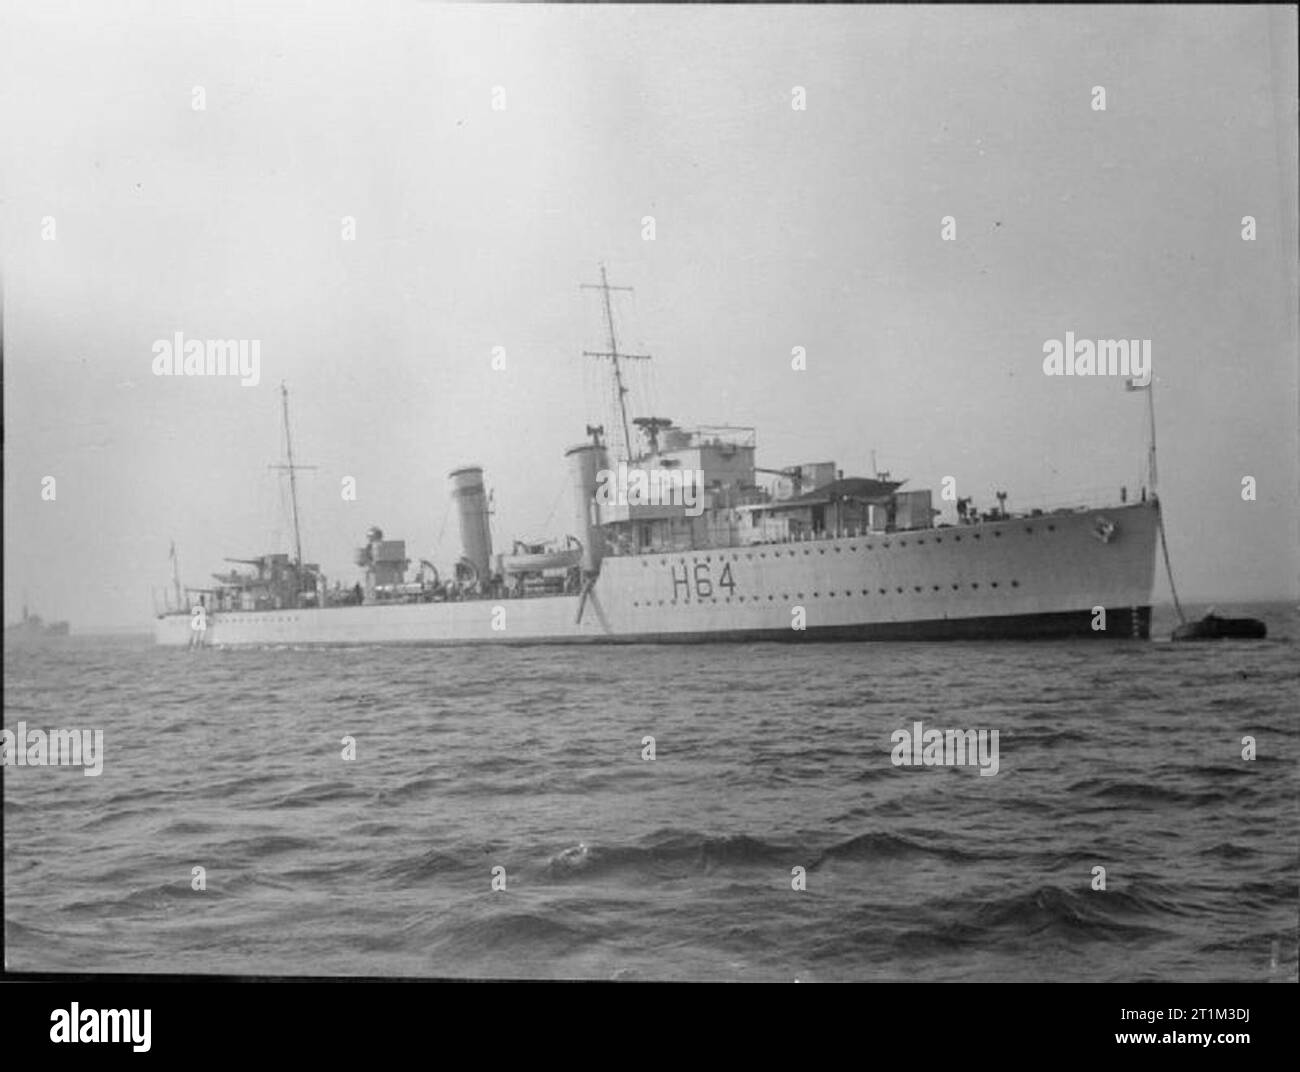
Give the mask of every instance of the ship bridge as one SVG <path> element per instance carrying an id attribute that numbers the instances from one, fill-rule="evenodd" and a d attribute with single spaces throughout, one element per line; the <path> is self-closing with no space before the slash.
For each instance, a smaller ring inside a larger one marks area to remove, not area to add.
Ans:
<path id="1" fill-rule="evenodd" d="M 664 470 L 695 474 L 692 482 L 711 497 L 710 508 L 721 505 L 738 490 L 754 487 L 756 435 L 754 428 L 721 426 L 686 429 L 670 426 L 659 428 L 659 434 L 647 434 L 647 447 L 629 466 L 647 471 Z"/>
<path id="2" fill-rule="evenodd" d="M 923 528 L 933 524 L 929 492 L 898 493 L 903 481 L 845 477 L 832 460 L 767 470 L 755 465 L 756 435 L 753 427 L 717 426 L 682 428 L 663 418 L 637 418 L 635 423 L 642 432 L 642 448 L 631 461 L 605 473 L 604 495 L 598 496 L 600 526 L 611 554 L 633 554 L 799 540 L 834 532 Z M 759 483 L 759 473 L 776 477 L 766 486 Z"/>

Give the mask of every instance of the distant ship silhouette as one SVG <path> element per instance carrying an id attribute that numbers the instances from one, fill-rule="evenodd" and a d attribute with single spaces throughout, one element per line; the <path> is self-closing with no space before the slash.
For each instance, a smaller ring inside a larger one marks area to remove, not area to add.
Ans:
<path id="1" fill-rule="evenodd" d="M 66 620 L 47 623 L 37 614 L 30 614 L 27 605 L 24 603 L 22 621 L 5 626 L 5 639 L 40 639 L 69 636 L 69 624 Z"/>

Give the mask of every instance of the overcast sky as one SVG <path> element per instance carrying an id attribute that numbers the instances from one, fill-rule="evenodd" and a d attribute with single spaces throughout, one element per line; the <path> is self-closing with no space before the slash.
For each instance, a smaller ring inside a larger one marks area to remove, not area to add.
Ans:
<path id="1" fill-rule="evenodd" d="M 300 476 L 304 555 L 350 585 L 352 551 L 372 523 L 443 566 L 458 554 L 447 471 L 481 463 L 495 492 L 496 541 L 569 529 L 563 454 L 601 414 L 600 367 L 580 351 L 605 348 L 599 306 L 588 290 L 604 261 L 612 282 L 637 288 L 616 300 L 623 345 L 654 358 L 634 371 L 632 410 L 694 424 L 756 425 L 762 466 L 834 459 L 847 475 L 869 475 L 871 461 L 922 488 L 950 476 L 983 507 L 1004 487 L 1010 508 L 1116 499 L 1120 484 L 1136 490 L 1145 468 L 1145 398 L 1115 380 L 1045 377 L 1042 346 L 1053 337 L 1151 339 L 1163 498 L 1180 595 L 1221 601 L 1298 595 L 1296 12 L 1294 8 L 444 6 L 424 4 L 85 4 L 5 3 L 0 21 L 0 211 L 4 293 L 4 619 L 18 617 L 24 590 L 44 616 L 70 618 L 75 630 L 150 625 L 151 589 L 167 587 L 174 539 L 185 580 L 201 584 L 224 560 L 291 548 L 276 462 L 282 459 L 279 382 L 288 382 Z M 152 375 L 153 343 L 185 337 L 260 340 L 261 383 Z M 1257 501 L 1242 501 L 1242 477 L 1256 478 Z M 941 240 L 942 217 L 956 218 L 956 241 Z M 1257 240 L 1242 241 L 1242 217 L 1257 220 Z M 794 346 L 806 350 L 807 370 L 790 368 Z M 342 500 L 345 476 L 356 479 L 357 501 Z M 55 476 L 56 499 L 42 500 L 43 477 Z"/>

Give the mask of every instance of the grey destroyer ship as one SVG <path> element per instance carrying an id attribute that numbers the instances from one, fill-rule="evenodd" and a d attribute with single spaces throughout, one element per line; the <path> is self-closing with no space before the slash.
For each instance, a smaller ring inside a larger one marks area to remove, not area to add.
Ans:
<path id="1" fill-rule="evenodd" d="M 1160 507 L 1153 488 L 1138 499 L 1024 512 L 978 510 L 958 499 L 956 523 L 939 523 L 930 490 L 907 489 L 885 473 L 849 477 L 831 460 L 765 470 L 757 465 L 754 428 L 682 426 L 660 417 L 629 417 L 609 290 L 601 268 L 610 350 L 591 355 L 609 359 L 622 447 L 612 462 L 603 427 L 587 426 L 587 439 L 565 452 L 572 489 L 572 521 L 548 543 L 515 542 L 508 552 L 495 551 L 484 474 L 476 465 L 453 469 L 448 478 L 460 529 L 462 556 L 441 570 L 424 558 L 413 568 L 404 542 L 372 527 L 354 559 L 360 575 L 351 583 L 329 583 L 319 566 L 302 558 L 287 390 L 282 387 L 295 551 L 228 560 L 253 569 L 212 575 L 216 584 L 177 590 L 178 606 L 155 617 L 156 643 L 184 647 L 311 644 L 642 643 L 737 641 L 913 640 L 1148 637 Z"/>

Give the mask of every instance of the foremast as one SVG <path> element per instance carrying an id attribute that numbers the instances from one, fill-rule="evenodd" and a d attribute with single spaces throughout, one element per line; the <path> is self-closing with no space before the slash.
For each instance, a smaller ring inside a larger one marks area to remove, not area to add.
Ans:
<path id="1" fill-rule="evenodd" d="M 633 456 L 626 402 L 626 396 L 629 392 L 623 381 L 621 360 L 649 360 L 651 355 L 619 353 L 610 297 L 612 291 L 633 292 L 633 287 L 609 286 L 605 267 L 603 262 L 600 266 L 601 284 L 581 284 L 580 289 L 602 290 L 609 346 L 607 352 L 583 351 L 584 356 L 610 360 L 613 371 L 623 439 L 623 459 L 629 461 Z"/>

